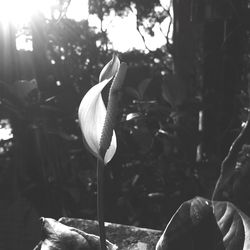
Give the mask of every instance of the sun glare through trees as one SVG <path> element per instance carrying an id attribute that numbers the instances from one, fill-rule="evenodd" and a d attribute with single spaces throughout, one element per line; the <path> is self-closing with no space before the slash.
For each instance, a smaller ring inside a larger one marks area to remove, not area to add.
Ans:
<path id="1" fill-rule="evenodd" d="M 5 1 L 1 0 L 0 16 L 0 20 L 2 24 L 7 25 L 11 23 L 18 27 L 30 22 L 33 16 L 37 14 L 38 12 L 42 13 L 45 17 L 50 18 L 52 16 L 56 17 L 61 9 L 65 7 L 69 4 L 69 7 L 67 13 L 67 18 L 73 18 L 78 21 L 82 20 L 87 18 L 88 14 L 88 0 L 71 0 L 69 3 L 67 0 L 63 6 L 60 5 L 60 1 L 56 0 L 23 0 L 21 1 L 17 0 L 13 0 Z"/>
<path id="2" fill-rule="evenodd" d="M 0 18 L 1 23 L 7 26 L 9 22 L 17 26 L 22 25 L 30 21 L 31 17 L 38 11 L 45 13 L 48 13 L 50 9 L 55 1 L 46 0 L 40 1 L 42 0 L 21 0 L 23 1 L 15 0 L 11 0 L 7 1 L 1 1 Z"/>
<path id="3" fill-rule="evenodd" d="M 166 36 L 171 36 L 172 30 L 167 29 L 172 20 L 168 17 L 165 18 L 162 23 L 156 23 L 152 30 L 153 30 L 154 35 L 149 35 L 146 30 L 150 25 L 149 20 L 145 20 L 142 25 L 138 26 L 137 19 L 137 12 L 135 6 L 132 5 L 127 11 L 127 15 L 120 16 L 112 10 L 109 15 L 105 15 L 101 23 L 100 18 L 96 15 L 89 14 L 88 0 L 78 0 L 64 1 L 63 6 L 59 0 L 22 0 L 24 1 L 14 0 L 5 1 L 1 0 L 0 16 L 0 22 L 3 28 L 7 30 L 9 25 L 13 25 L 18 31 L 16 42 L 16 46 L 17 50 L 32 50 L 32 39 L 28 31 L 30 23 L 32 23 L 32 18 L 36 16 L 39 13 L 43 14 L 45 18 L 50 19 L 54 18 L 55 19 L 59 18 L 63 11 L 64 17 L 77 21 L 88 20 L 89 26 L 94 28 L 97 30 L 106 32 L 110 43 L 109 49 L 116 50 L 122 52 L 135 49 L 148 51 L 149 50 L 155 50 L 166 43 Z M 156 13 L 163 11 L 171 5 L 169 1 L 162 0 L 161 5 L 155 8 Z"/>

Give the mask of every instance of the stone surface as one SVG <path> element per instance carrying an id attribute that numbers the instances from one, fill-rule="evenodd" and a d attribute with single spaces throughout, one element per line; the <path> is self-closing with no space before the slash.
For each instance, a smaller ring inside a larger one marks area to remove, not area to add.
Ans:
<path id="1" fill-rule="evenodd" d="M 107 239 L 118 246 L 118 250 L 151 250 L 155 249 L 155 247 L 162 233 L 161 231 L 124 225 L 111 223 L 105 223 Z M 70 218 L 66 218 L 64 217 L 59 220 L 63 224 L 74 227 L 89 233 L 98 235 L 98 223 L 97 221 L 78 219 Z"/>

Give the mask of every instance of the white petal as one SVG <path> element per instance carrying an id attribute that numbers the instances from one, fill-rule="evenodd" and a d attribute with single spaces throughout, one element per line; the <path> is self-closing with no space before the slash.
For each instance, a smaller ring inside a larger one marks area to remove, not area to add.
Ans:
<path id="1" fill-rule="evenodd" d="M 106 152 L 104 159 L 104 164 L 106 165 L 113 157 L 116 151 L 117 147 L 117 143 L 115 131 L 113 131 L 113 133 L 110 146 Z"/>
<path id="2" fill-rule="evenodd" d="M 102 99 L 101 94 L 102 89 L 106 86 L 109 81 L 107 80 L 92 87 L 86 94 L 83 98 L 80 104 L 78 112 L 79 120 L 84 139 L 84 141 L 93 154 L 97 157 L 99 157 L 99 139 L 101 135 L 103 125 L 106 113 L 106 109 Z"/>
<path id="3" fill-rule="evenodd" d="M 83 135 L 83 140 L 88 150 L 96 157 L 101 159 L 99 152 L 99 148 L 100 148 L 99 144 L 104 123 L 106 114 L 106 108 L 103 101 L 101 94 L 102 90 L 108 84 L 109 80 L 108 79 L 92 87 L 86 94 L 83 98 L 80 104 L 78 112 L 79 121 L 80 125 Z M 115 152 L 116 148 L 116 138 L 114 133 L 113 133 L 111 145 L 110 147 L 105 155 L 104 163 L 108 163 L 112 158 Z"/>
<path id="4" fill-rule="evenodd" d="M 111 60 L 105 65 L 100 74 L 99 78 L 99 82 L 102 82 L 104 80 L 113 78 L 117 72 L 120 66 L 120 61 L 118 57 L 114 54 Z"/>

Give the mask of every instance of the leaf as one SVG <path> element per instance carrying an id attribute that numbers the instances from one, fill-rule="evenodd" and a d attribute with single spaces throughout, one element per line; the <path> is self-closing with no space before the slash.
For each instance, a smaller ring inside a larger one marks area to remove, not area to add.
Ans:
<path id="1" fill-rule="evenodd" d="M 222 163 L 221 168 L 221 172 L 216 184 L 213 194 L 213 200 L 225 200 L 233 202 L 236 206 L 249 216 L 250 214 L 250 193 L 249 195 L 250 185 L 249 181 L 250 175 L 250 167 L 249 160 L 250 148 L 249 144 L 250 132 L 250 122 L 248 121 L 242 129 L 240 133 L 233 143 L 226 157 Z"/>
<path id="2" fill-rule="evenodd" d="M 34 250 L 86 250 L 100 250 L 99 237 L 95 235 L 86 233 L 76 228 L 67 226 L 53 219 L 49 218 L 41 218 L 42 224 L 42 230 L 44 239 L 40 241 Z M 116 245 L 115 245 L 108 241 L 106 241 L 107 246 L 107 250 L 113 250 L 117 249 Z"/>
<path id="3" fill-rule="evenodd" d="M 241 250 L 250 249 L 250 219 L 241 211 L 231 203 L 227 202 L 210 201 L 200 197 L 193 198 L 195 199 L 184 202 L 176 212 L 170 221 L 157 244 L 156 250 L 180 249 L 193 250 L 199 249 L 206 250 L 220 250 L 224 249 L 229 250 Z"/>
<path id="4" fill-rule="evenodd" d="M 144 95 L 146 90 L 147 90 L 148 87 L 150 82 L 151 82 L 151 79 L 149 78 L 147 78 L 145 79 L 139 83 L 138 87 L 139 99 L 142 100 L 144 99 Z"/>
<path id="5" fill-rule="evenodd" d="M 129 121 L 134 120 L 140 118 L 141 116 L 141 114 L 139 113 L 130 113 L 126 115 L 126 119 L 124 120 Z"/>
<path id="6" fill-rule="evenodd" d="M 223 237 L 223 241 L 224 245 L 227 250 L 249 249 L 250 245 L 249 230 L 249 219 L 238 209 L 231 203 L 227 202 L 213 202 L 214 214 L 218 225 L 221 231 Z M 249 239 L 245 241 L 245 237 Z"/>
<path id="7" fill-rule="evenodd" d="M 137 90 L 134 88 L 130 86 L 129 86 L 125 88 L 125 92 L 129 95 L 134 99 L 139 100 L 140 98 L 140 96 L 138 90 Z"/>
<path id="8" fill-rule="evenodd" d="M 168 79 L 162 84 L 162 96 L 165 101 L 169 103 L 172 107 L 176 107 L 182 104 L 183 104 L 187 97 L 186 82 L 185 82 L 177 75 L 170 75 L 166 78 Z"/>
<path id="9" fill-rule="evenodd" d="M 118 57 L 114 54 L 111 60 L 105 65 L 100 74 L 99 78 L 99 82 L 101 82 L 108 79 L 111 80 L 115 75 L 119 69 L 120 67 L 120 61 Z"/>

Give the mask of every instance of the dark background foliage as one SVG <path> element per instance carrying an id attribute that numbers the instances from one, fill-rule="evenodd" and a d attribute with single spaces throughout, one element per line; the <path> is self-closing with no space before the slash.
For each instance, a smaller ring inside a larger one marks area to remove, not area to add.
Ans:
<path id="1" fill-rule="evenodd" d="M 174 212 L 182 202 L 198 195 L 210 198 L 215 183 L 219 175 L 221 161 L 225 156 L 242 123 L 247 120 L 248 112 L 249 48 L 249 1 L 181 1 L 171 1 L 174 15 L 172 22 L 174 29 L 172 40 L 168 38 L 166 44 L 154 51 L 142 51 L 132 50 L 118 56 L 129 65 L 116 130 L 118 137 L 118 149 L 114 158 L 105 170 L 105 217 L 107 221 L 160 229 L 163 229 Z M 108 49 L 110 42 L 105 30 L 98 31 L 88 25 L 88 21 L 76 22 L 65 17 L 66 8 L 60 18 L 47 20 L 42 16 L 35 16 L 30 28 L 33 44 L 33 52 L 17 51 L 15 47 L 15 29 L 11 26 L 7 37 L 1 28 L 0 35 L 0 56 L 5 59 L 0 61 L 0 93 L 1 127 L 7 126 L 3 121 L 7 119 L 13 130 L 13 138 L 0 142 L 1 180 L 1 218 L 6 218 L 6 204 L 13 204 L 13 213 L 20 210 L 18 204 L 29 214 L 57 218 L 63 216 L 96 219 L 96 187 L 95 160 L 83 147 L 80 128 L 77 119 L 77 109 L 81 99 L 90 87 L 98 82 L 98 76 L 101 69 L 111 58 L 113 51 Z M 157 1 L 90 1 L 89 3 L 89 13 L 98 15 L 101 20 L 113 9 L 121 16 L 133 5 L 137 10 L 137 26 L 143 25 L 143 20 L 148 19 L 151 26 L 146 27 L 149 34 L 153 34 L 153 25 L 171 14 L 166 6 L 161 15 L 156 14 L 154 7 L 161 4 Z M 19 80 L 30 80 L 34 78 L 37 82 L 37 87 L 24 97 L 18 96 L 15 83 Z M 17 219 L 15 223 L 25 223 Z"/>

